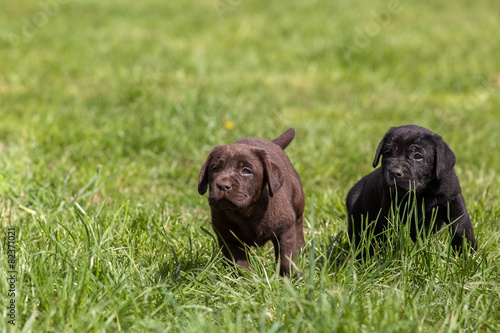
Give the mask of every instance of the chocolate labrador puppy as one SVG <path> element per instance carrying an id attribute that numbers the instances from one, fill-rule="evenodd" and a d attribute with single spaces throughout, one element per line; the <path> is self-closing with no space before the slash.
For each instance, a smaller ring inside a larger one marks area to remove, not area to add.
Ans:
<path id="1" fill-rule="evenodd" d="M 419 230 L 429 232 L 432 216 L 436 219 L 432 232 L 439 230 L 444 223 L 451 224 L 452 244 L 457 251 L 461 248 L 464 237 L 473 249 L 476 245 L 473 228 L 462 195 L 458 179 L 453 169 L 456 161 L 454 153 L 439 135 L 425 128 L 413 125 L 390 128 L 378 146 L 373 163 L 374 169 L 378 164 L 382 155 L 382 167 L 365 176 L 350 189 L 346 200 L 348 212 L 348 234 L 352 244 L 358 244 L 366 231 L 373 232 L 376 237 L 383 239 L 381 235 L 388 224 L 387 219 L 392 203 L 399 204 L 401 216 L 405 206 L 410 207 L 409 199 L 415 200 L 417 212 L 420 216 L 415 219 L 415 211 L 410 212 L 408 216 L 401 217 L 402 221 L 406 221 L 407 217 L 412 215 L 410 231 L 411 238 L 415 241 Z"/>
<path id="2" fill-rule="evenodd" d="M 199 177 L 198 191 L 202 196 L 210 187 L 208 199 L 211 209 L 212 225 L 217 236 L 219 245 L 226 258 L 232 259 L 240 266 L 248 268 L 247 258 L 243 244 L 254 246 L 262 246 L 269 241 L 273 242 L 276 260 L 280 259 L 280 275 L 289 275 L 292 269 L 290 260 L 295 260 L 297 253 L 304 245 L 303 224 L 304 196 L 300 179 L 284 150 L 294 138 L 296 132 L 291 128 L 272 141 L 255 138 L 242 138 L 232 144 L 217 146 L 211 152 L 201 169 Z"/>

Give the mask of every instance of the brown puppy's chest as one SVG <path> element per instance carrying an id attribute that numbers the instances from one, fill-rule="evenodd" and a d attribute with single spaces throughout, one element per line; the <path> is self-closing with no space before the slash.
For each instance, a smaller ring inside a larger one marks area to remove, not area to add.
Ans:
<path id="1" fill-rule="evenodd" d="M 270 228 L 266 226 L 265 220 L 255 216 L 245 217 L 241 216 L 237 211 L 228 210 L 226 211 L 220 211 L 213 214 L 212 219 L 213 226 L 220 231 L 225 230 L 225 232 L 232 233 L 242 242 L 248 245 L 252 245 L 262 246 L 271 239 Z"/>

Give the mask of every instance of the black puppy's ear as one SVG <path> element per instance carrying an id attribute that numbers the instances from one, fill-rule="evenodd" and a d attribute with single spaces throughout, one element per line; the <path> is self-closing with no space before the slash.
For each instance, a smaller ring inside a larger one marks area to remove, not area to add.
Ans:
<path id="1" fill-rule="evenodd" d="M 201 196 L 207 192 L 208 184 L 208 168 L 215 151 L 216 150 L 218 146 L 216 146 L 209 155 L 201 168 L 199 176 L 198 185 L 198 192 Z"/>
<path id="2" fill-rule="evenodd" d="M 274 193 L 278 191 L 284 183 L 284 179 L 282 170 L 273 162 L 270 160 L 269 156 L 265 150 L 261 149 L 255 149 L 254 151 L 261 161 L 264 169 L 263 186 L 267 183 L 268 187 L 268 192 L 271 197 L 273 197 Z"/>
<path id="3" fill-rule="evenodd" d="M 374 160 L 372 166 L 373 164 L 373 168 L 376 168 L 379 162 L 380 158 L 380 157 L 382 154 L 383 147 L 388 138 L 391 131 L 390 129 L 384 136 L 383 138 L 380 142 L 377 148 Z"/>
<path id="4" fill-rule="evenodd" d="M 435 178 L 439 179 L 446 173 L 452 170 L 456 162 L 456 157 L 455 155 L 448 145 L 441 136 L 436 136 L 434 139 L 436 143 L 435 154 Z"/>

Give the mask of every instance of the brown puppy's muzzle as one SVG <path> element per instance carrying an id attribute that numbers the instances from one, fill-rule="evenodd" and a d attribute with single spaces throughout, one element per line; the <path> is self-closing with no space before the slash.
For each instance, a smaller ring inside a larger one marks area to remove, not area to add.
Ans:
<path id="1" fill-rule="evenodd" d="M 221 179 L 217 181 L 216 182 L 216 186 L 219 192 L 224 192 L 224 193 L 231 190 L 233 186 L 233 185 L 230 179 Z"/>
<path id="2" fill-rule="evenodd" d="M 235 178 L 230 175 L 221 175 L 213 180 L 212 184 L 214 184 L 210 187 L 209 198 L 209 204 L 213 207 L 233 209 L 246 205 L 245 201 L 246 197 L 240 190 L 239 182 Z"/>

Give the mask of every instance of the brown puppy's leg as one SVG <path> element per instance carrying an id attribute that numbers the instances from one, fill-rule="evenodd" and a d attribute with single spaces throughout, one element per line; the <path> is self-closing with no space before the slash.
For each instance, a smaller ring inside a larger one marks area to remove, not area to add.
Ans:
<path id="1" fill-rule="evenodd" d="M 276 260 L 280 259 L 280 276 L 290 276 L 292 269 L 291 265 L 291 261 L 295 261 L 297 253 L 297 241 L 295 231 L 291 228 L 278 235 L 273 240 Z"/>
<path id="2" fill-rule="evenodd" d="M 305 244 L 303 229 L 303 216 L 300 216 L 297 220 L 297 222 L 295 226 L 296 236 L 297 245 L 297 249 L 300 250 L 304 248 Z"/>
<path id="3" fill-rule="evenodd" d="M 218 243 L 221 249 L 223 254 L 229 262 L 233 262 L 242 267 L 246 269 L 249 269 L 246 253 L 242 247 L 243 245 L 235 239 L 234 240 L 228 239 L 222 239 L 218 234 Z"/>

